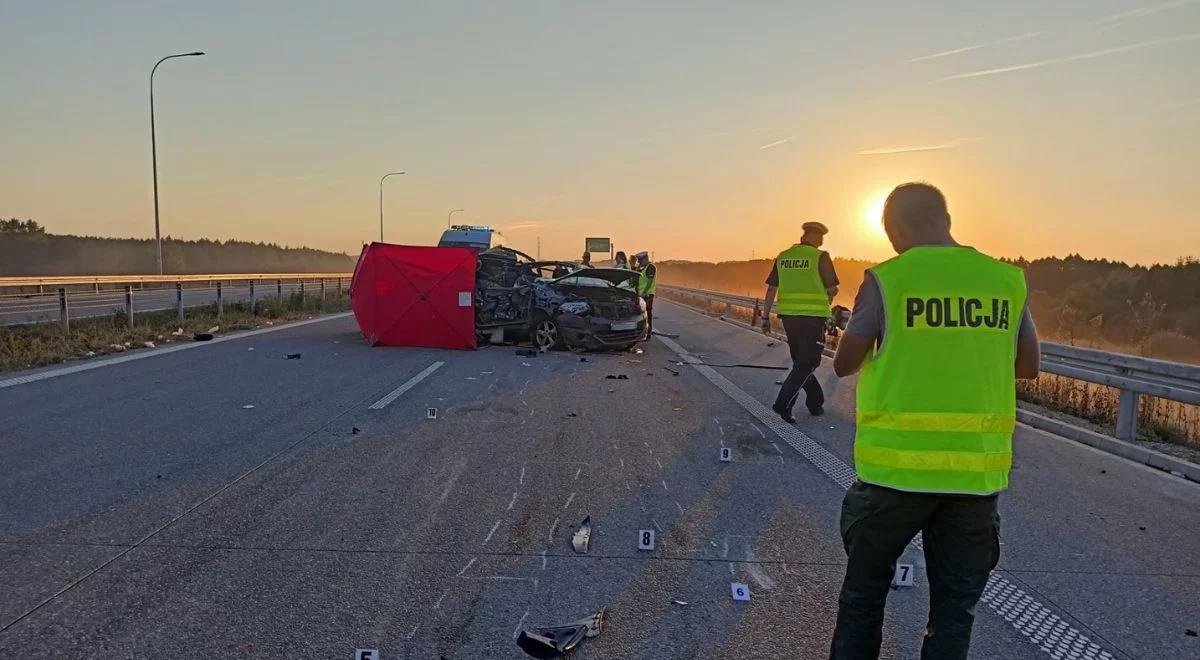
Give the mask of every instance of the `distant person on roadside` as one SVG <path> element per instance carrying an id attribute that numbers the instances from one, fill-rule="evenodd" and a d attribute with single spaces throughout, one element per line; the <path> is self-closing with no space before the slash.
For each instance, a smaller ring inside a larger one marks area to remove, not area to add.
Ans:
<path id="1" fill-rule="evenodd" d="M 635 255 L 636 270 L 639 274 L 637 286 L 637 291 L 646 304 L 647 317 L 646 336 L 650 337 L 653 331 L 653 307 L 656 289 L 657 274 L 655 265 L 651 263 L 647 252 L 643 251 Z"/>
<path id="2" fill-rule="evenodd" d="M 613 268 L 629 269 L 630 267 L 626 254 L 622 251 L 618 251 L 615 255 Z"/>
<path id="3" fill-rule="evenodd" d="M 771 328 L 770 314 L 773 304 L 778 296 L 778 315 L 784 327 L 792 362 L 792 369 L 783 383 L 772 408 L 785 422 L 794 423 L 793 408 L 801 390 L 805 390 L 807 410 L 814 416 L 823 415 L 824 393 L 814 373 L 821 363 L 826 322 L 831 317 L 830 304 L 838 289 L 839 282 L 829 253 L 819 250 L 829 229 L 820 222 L 807 222 L 802 225 L 801 241 L 779 254 L 766 281 L 767 288 L 764 300 L 762 331 L 768 335 Z"/>
<path id="4" fill-rule="evenodd" d="M 885 201 L 882 224 L 898 256 L 868 269 L 834 360 L 834 371 L 842 378 L 861 371 L 857 385 L 855 464 L 858 480 L 848 490 L 841 508 L 840 529 L 848 559 L 830 655 L 831 659 L 875 659 L 879 656 L 886 599 L 899 557 L 912 539 L 922 532 L 931 607 L 920 657 L 925 660 L 967 658 L 976 605 L 999 558 L 998 493 L 1008 487 L 1015 419 L 1015 379 L 1036 377 L 1039 370 L 1038 336 L 1028 310 L 1025 272 L 955 242 L 945 198 L 937 188 L 920 182 L 898 186 Z"/>
<path id="5" fill-rule="evenodd" d="M 589 251 L 585 251 L 582 256 L 581 264 L 583 268 L 592 268 L 593 266 L 591 262 L 591 255 Z"/>

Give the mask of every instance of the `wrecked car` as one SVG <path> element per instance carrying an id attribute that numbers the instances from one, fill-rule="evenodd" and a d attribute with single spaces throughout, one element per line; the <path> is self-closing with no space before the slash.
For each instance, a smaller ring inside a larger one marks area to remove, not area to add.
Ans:
<path id="1" fill-rule="evenodd" d="M 564 348 L 587 350 L 605 349 L 626 350 L 645 339 L 647 317 L 644 302 L 636 292 L 637 273 L 629 270 L 608 268 L 580 268 L 578 264 L 554 261 L 537 261 L 525 254 L 509 248 L 499 247 L 478 254 L 476 281 L 476 330 L 482 336 L 502 336 L 531 341 L 541 350 Z"/>

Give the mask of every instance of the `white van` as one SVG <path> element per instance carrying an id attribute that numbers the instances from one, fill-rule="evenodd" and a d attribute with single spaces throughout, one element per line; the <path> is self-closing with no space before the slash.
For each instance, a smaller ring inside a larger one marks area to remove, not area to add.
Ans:
<path id="1" fill-rule="evenodd" d="M 468 247 L 483 251 L 502 245 L 504 239 L 500 232 L 489 227 L 481 226 L 456 225 L 444 231 L 437 247 Z"/>

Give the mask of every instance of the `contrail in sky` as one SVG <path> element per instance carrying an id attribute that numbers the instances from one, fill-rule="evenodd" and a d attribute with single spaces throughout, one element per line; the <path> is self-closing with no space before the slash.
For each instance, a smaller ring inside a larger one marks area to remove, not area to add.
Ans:
<path id="1" fill-rule="evenodd" d="M 1174 0 L 1169 2 L 1141 7 L 1114 13 L 1097 18 L 1095 22 L 1100 23 L 1117 23 L 1140 18 L 1190 4 L 1194 4 L 1197 0 Z"/>
<path id="2" fill-rule="evenodd" d="M 930 54 L 906 60 L 906 63 L 914 63 L 937 59 L 993 46 L 1016 42 L 1030 39 L 1036 37 L 1041 36 L 1045 32 L 1033 32 L 1025 34 L 1009 37 L 965 47 Z"/>
<path id="3" fill-rule="evenodd" d="M 1155 46 L 1192 41 L 1200 39 L 1200 32 L 1178 36 L 1159 39 L 1096 51 L 1009 66 L 957 74 L 937 79 L 933 82 L 943 82 L 955 80 L 981 77 L 1032 69 L 1058 64 L 1102 57 Z"/>
<path id="4" fill-rule="evenodd" d="M 1102 16 L 1092 20 L 1091 24 L 1103 24 L 1109 26 L 1114 26 L 1124 22 L 1141 18 L 1165 11 L 1192 4 L 1200 0 L 1173 0 L 1164 3 L 1131 9 Z M 1023 41 L 1061 30 L 1032 32 L 1003 38 L 974 45 L 934 53 L 906 60 L 908 64 L 938 59 L 994 46 Z"/>
<path id="5" fill-rule="evenodd" d="M 793 140 L 796 136 L 792 136 L 786 138 L 769 143 L 758 147 L 758 150 L 764 150 L 768 149 L 784 144 Z"/>
<path id="6" fill-rule="evenodd" d="M 979 138 L 957 138 L 948 142 L 939 144 L 928 145 L 878 148 L 857 152 L 857 155 L 871 156 L 872 155 L 887 155 L 920 152 L 935 151 L 951 149 L 955 148 L 959 145 L 977 140 Z"/>

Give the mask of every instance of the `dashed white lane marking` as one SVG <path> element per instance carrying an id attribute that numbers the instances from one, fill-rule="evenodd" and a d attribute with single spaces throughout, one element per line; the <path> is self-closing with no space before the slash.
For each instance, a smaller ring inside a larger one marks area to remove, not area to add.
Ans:
<path id="1" fill-rule="evenodd" d="M 761 429 L 759 429 L 757 425 L 751 423 L 751 427 L 764 439 L 766 439 L 766 437 L 764 433 Z"/>
<path id="2" fill-rule="evenodd" d="M 543 550 L 541 554 L 541 570 L 545 570 L 547 566 L 547 551 Z"/>
<path id="3" fill-rule="evenodd" d="M 570 505 L 573 501 L 577 493 L 572 492 L 564 504 L 563 509 L 566 510 Z"/>
<path id="4" fill-rule="evenodd" d="M 1113 660 L 1114 656 L 1051 610 L 1014 585 L 997 570 L 991 574 L 981 600 L 1003 617 L 1023 636 L 1056 660 L 1067 658 L 1085 660 Z M 699 360 L 676 342 L 666 337 L 657 337 L 660 341 L 794 449 L 843 489 L 849 488 L 857 478 L 854 470 L 795 426 L 783 422 L 775 413 L 711 367 L 698 364 Z M 920 539 L 913 542 L 920 548 Z"/>
<path id="5" fill-rule="evenodd" d="M 625 468 L 625 463 L 623 459 L 619 459 L 620 465 L 623 468 Z"/>
<path id="6" fill-rule="evenodd" d="M 659 459 L 655 459 L 657 465 L 660 470 L 664 469 L 664 468 L 660 460 Z"/>
<path id="7" fill-rule="evenodd" d="M 666 482 L 664 481 L 666 480 L 661 480 L 661 483 L 664 489 L 664 491 L 669 492 L 669 490 Z"/>
<path id="8" fill-rule="evenodd" d="M 677 501 L 675 501 L 675 504 L 679 510 L 681 514 L 685 514 L 685 511 L 681 504 Z"/>
<path id="9" fill-rule="evenodd" d="M 523 624 L 530 612 L 529 610 L 526 610 L 524 614 L 521 617 L 512 635 L 514 639 L 518 637 L 522 628 Z"/>
<path id="10" fill-rule="evenodd" d="M 781 454 L 783 453 L 776 443 L 772 442 L 770 442 L 771 446 L 779 453 Z"/>
<path id="11" fill-rule="evenodd" d="M 519 480 L 519 485 L 523 485 L 525 474 L 526 468 L 523 466 L 521 469 Z"/>
<path id="12" fill-rule="evenodd" d="M 514 492 L 511 499 L 509 504 L 506 509 L 507 510 L 512 510 L 518 495 L 518 492 Z"/>
<path id="13" fill-rule="evenodd" d="M 186 350 L 196 349 L 254 336 L 347 317 L 354 313 L 346 312 L 306 320 L 219 337 L 206 342 L 189 343 L 137 352 L 113 358 L 91 361 L 84 363 L 11 378 L 0 381 L 0 389 L 82 372 Z"/>
<path id="14" fill-rule="evenodd" d="M 441 595 L 434 605 L 433 609 L 436 610 L 440 609 L 440 606 L 449 593 L 450 589 L 447 588 Z"/>
<path id="15" fill-rule="evenodd" d="M 436 361 L 403 384 L 369 406 L 369 409 L 377 410 L 382 409 L 394 401 L 410 389 L 444 365 L 444 361 Z"/>
<path id="16" fill-rule="evenodd" d="M 464 575 L 467 570 L 469 570 L 472 565 L 477 561 L 477 557 L 472 557 L 464 567 L 457 573 L 456 577 L 460 577 Z"/>
<path id="17" fill-rule="evenodd" d="M 497 520 L 481 544 L 485 545 L 489 542 L 497 530 L 501 522 L 500 520 Z"/>
<path id="18" fill-rule="evenodd" d="M 548 536 L 548 540 L 553 541 L 556 530 L 559 523 L 559 518 L 555 518 L 550 528 Z"/>
<path id="19" fill-rule="evenodd" d="M 574 476 L 573 480 L 578 480 L 579 477 L 582 471 L 582 468 L 577 468 L 577 470 Z"/>
<path id="20" fill-rule="evenodd" d="M 663 529 L 655 519 L 652 519 L 652 523 L 655 528 L 659 533 L 663 533 Z"/>

